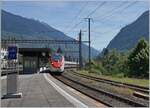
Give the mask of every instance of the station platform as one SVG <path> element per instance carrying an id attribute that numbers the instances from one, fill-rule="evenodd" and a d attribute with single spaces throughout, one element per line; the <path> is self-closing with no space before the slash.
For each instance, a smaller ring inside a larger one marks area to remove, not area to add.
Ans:
<path id="1" fill-rule="evenodd" d="M 46 80 L 42 74 L 30 74 L 26 75 L 19 75 L 19 92 L 22 92 L 22 98 L 17 98 L 1 99 L 1 106 L 4 107 L 73 107 L 75 106 L 71 103 L 64 97 L 53 88 Z M 4 79 L 1 79 L 1 88 L 2 86 L 1 95 L 2 95 L 6 94 L 6 78 L 2 78 Z"/>

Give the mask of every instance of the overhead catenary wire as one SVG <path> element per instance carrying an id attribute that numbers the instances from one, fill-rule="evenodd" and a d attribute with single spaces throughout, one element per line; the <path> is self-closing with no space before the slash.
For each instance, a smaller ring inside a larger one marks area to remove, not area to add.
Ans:
<path id="1" fill-rule="evenodd" d="M 134 5 L 139 1 L 135 1 L 131 3 L 130 2 L 126 2 L 126 3 L 130 3 L 126 5 L 125 2 L 121 3 L 120 5 L 116 6 L 117 7 L 112 10 L 108 12 L 111 13 L 106 15 L 107 16 L 102 17 L 102 20 L 108 19 L 109 18 L 115 14 L 116 13 L 125 11 L 125 10 Z M 104 2 L 102 3 L 98 6 L 91 12 L 86 16 L 92 16 L 99 8 L 105 4 Z M 82 23 L 82 19 L 80 22 L 76 23 L 73 27 L 73 29 L 80 25 Z M 105 31 L 107 32 L 102 32 L 102 34 L 109 32 L 109 31 Z M 119 29 L 121 27 L 116 27 L 116 29 Z M 101 20 L 96 20 L 97 22 Z M 109 30 L 111 31 L 113 30 Z M 93 30 L 92 32 L 94 32 Z M 125 5 L 125 6 L 124 7 L 124 5 Z M 118 11 L 118 9 L 119 9 L 119 10 Z M 95 22 L 95 19 L 94 20 Z"/>
<path id="2" fill-rule="evenodd" d="M 82 23 L 82 19 L 80 22 L 75 24 L 68 32 L 69 32 L 74 29 L 79 25 Z"/>
<path id="3" fill-rule="evenodd" d="M 122 10 L 122 12 L 128 8 L 136 4 L 138 2 L 136 1 L 135 1 L 131 3 L 126 6 L 120 10 L 116 12 L 121 12 Z M 98 22 L 102 22 L 100 21 L 105 20 L 109 18 L 114 15 L 114 12 L 112 13 L 109 15 L 108 14 L 106 18 L 106 16 L 104 17 L 100 20 L 95 20 Z M 103 32 L 106 33 L 112 31 L 111 29 L 110 31 Z M 121 28 L 119 27 L 115 28 L 117 29 Z M 107 21 L 108 23 L 108 20 Z M 97 27 L 98 27 L 98 26 L 97 25 Z"/>
<path id="4" fill-rule="evenodd" d="M 95 8 L 91 13 L 86 16 L 86 18 L 90 16 L 96 12 L 99 8 L 103 6 L 106 2 L 104 2 L 102 3 Z M 121 4 L 109 12 L 112 14 L 114 14 L 110 12 L 112 12 L 123 5 L 125 4 L 123 3 L 121 3 Z M 80 22 L 75 24 L 72 28 L 72 29 L 76 28 L 80 23 L 81 25 L 82 19 Z M 124 8 L 122 9 L 128 8 L 131 4 L 128 5 Z M 134 3 L 137 2 L 136 0 Z"/>
<path id="5" fill-rule="evenodd" d="M 89 17 L 92 16 L 92 14 L 93 14 L 107 2 L 103 2 L 95 8 L 91 13 L 86 16 L 87 19 Z"/>
<path id="6" fill-rule="evenodd" d="M 73 23 L 79 16 L 86 7 L 88 4 L 88 2 L 86 2 L 81 8 L 75 16 L 70 22 L 71 23 Z M 66 25 L 66 28 L 69 28 L 69 23 L 67 27 Z"/>
<path id="7" fill-rule="evenodd" d="M 138 1 L 135 1 L 131 3 L 126 6 L 120 10 L 114 11 L 116 12 L 112 12 L 112 13 L 101 18 L 99 21 L 101 21 L 101 20 L 109 18 L 114 15 L 114 13 L 119 12 L 123 11 L 122 12 L 128 8 L 136 4 Z M 98 21 L 98 20 L 97 19 L 97 21 Z"/>
<path id="8" fill-rule="evenodd" d="M 105 1 L 101 3 L 93 10 L 93 11 L 86 16 L 86 18 L 90 16 L 96 12 L 99 8 L 103 6 L 106 2 Z M 82 23 L 82 19 L 81 21 L 75 24 L 69 31 L 69 32 L 74 29 L 79 25 Z"/>
<path id="9" fill-rule="evenodd" d="M 110 14 L 116 10 L 118 10 L 121 6 L 121 9 L 124 4 L 125 6 L 125 3 L 123 2 L 117 6 L 109 11 L 101 15 L 97 17 L 94 17 L 94 19 L 98 18 L 102 16 L 105 16 L 106 14 L 107 13 L 107 15 Z"/>

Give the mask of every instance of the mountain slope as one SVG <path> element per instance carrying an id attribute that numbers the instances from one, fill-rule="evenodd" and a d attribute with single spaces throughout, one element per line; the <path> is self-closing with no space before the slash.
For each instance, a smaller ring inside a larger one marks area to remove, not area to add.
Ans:
<path id="1" fill-rule="evenodd" d="M 3 10 L 2 9 L 1 25 L 2 35 L 2 39 L 9 39 L 10 37 L 14 37 L 16 39 L 40 39 L 61 40 L 74 40 L 74 39 L 66 35 L 62 32 L 52 27 L 45 23 L 35 20 L 26 18 L 7 12 Z M 53 45 L 52 44 L 47 46 L 55 48 L 61 47 L 64 51 L 66 47 L 67 48 L 71 50 L 78 50 L 78 45 L 73 44 L 63 45 L 65 44 Z M 86 60 L 88 57 L 88 46 L 84 45 L 83 46 L 83 54 Z M 92 48 L 91 54 L 93 58 L 94 57 L 97 56 L 98 52 L 99 53 L 96 49 Z M 37 45 L 33 46 L 34 45 L 22 45 L 22 47 L 27 47 L 31 46 L 33 47 L 37 47 Z M 74 56 L 78 57 L 78 54 L 71 54 L 71 53 L 67 55 Z M 44 42 L 43 45 L 38 45 L 39 47 L 43 47 L 47 45 Z"/>
<path id="2" fill-rule="evenodd" d="M 120 51 L 124 51 L 123 52 L 128 50 L 134 47 L 137 43 L 139 39 L 143 37 L 147 40 L 148 40 L 149 36 L 149 11 L 147 11 L 143 13 L 137 20 L 121 29 L 119 33 L 112 39 L 107 47 L 107 49 L 116 49 Z"/>
<path id="3" fill-rule="evenodd" d="M 57 30 L 46 24 L 39 21 L 33 20 L 34 19 L 29 19 L 16 15 L 10 13 L 5 11 L 2 11 L 2 31 L 8 32 L 10 33 L 14 33 L 20 35 L 26 35 L 27 37 L 22 37 L 25 38 L 29 38 L 31 35 L 33 39 L 34 38 L 41 38 L 42 35 L 43 39 L 49 38 L 53 39 L 57 39 L 62 38 L 66 40 L 69 39 L 73 39 L 67 36 L 63 33 Z"/>

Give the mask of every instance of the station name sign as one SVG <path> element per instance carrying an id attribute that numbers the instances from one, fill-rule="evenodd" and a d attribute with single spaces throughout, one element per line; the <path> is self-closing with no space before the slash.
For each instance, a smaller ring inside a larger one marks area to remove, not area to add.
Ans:
<path id="1" fill-rule="evenodd" d="M 12 60 L 17 59 L 17 46 L 8 46 L 8 60 Z"/>

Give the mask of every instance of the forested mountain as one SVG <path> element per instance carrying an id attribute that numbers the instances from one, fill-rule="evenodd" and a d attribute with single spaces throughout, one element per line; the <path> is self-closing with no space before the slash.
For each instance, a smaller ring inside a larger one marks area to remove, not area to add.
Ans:
<path id="1" fill-rule="evenodd" d="M 74 40 L 74 39 L 66 35 L 62 32 L 52 27 L 45 23 L 38 21 L 39 20 L 30 19 L 7 12 L 3 10 L 2 9 L 1 21 L 2 39 L 8 39 L 14 37 L 12 38 L 19 39 L 41 39 L 46 40 L 44 39 L 57 40 Z M 49 47 L 57 48 L 60 47 L 64 50 L 65 50 L 65 48 L 72 50 L 78 50 L 78 45 L 72 44 L 64 45 L 64 44 L 62 45 L 49 45 Z M 88 56 L 88 46 L 84 45 L 83 46 L 83 55 L 86 59 Z M 92 48 L 92 57 L 94 57 L 99 53 L 96 49 Z M 44 45 L 39 45 L 39 47 L 43 47 L 47 45 L 42 44 Z M 78 54 L 70 54 L 72 53 L 68 54 L 71 55 L 78 56 Z M 22 47 L 27 47 L 27 45 L 22 45 Z M 29 46 L 31 46 L 30 44 Z M 37 45 L 36 46 L 37 48 Z"/>
<path id="2" fill-rule="evenodd" d="M 149 11 L 147 11 L 143 13 L 137 20 L 130 24 L 122 28 L 118 34 L 112 39 L 107 47 L 107 49 L 116 49 L 122 52 L 128 51 L 128 50 L 132 48 L 138 43 L 139 39 L 143 37 L 147 40 L 149 40 Z"/>

